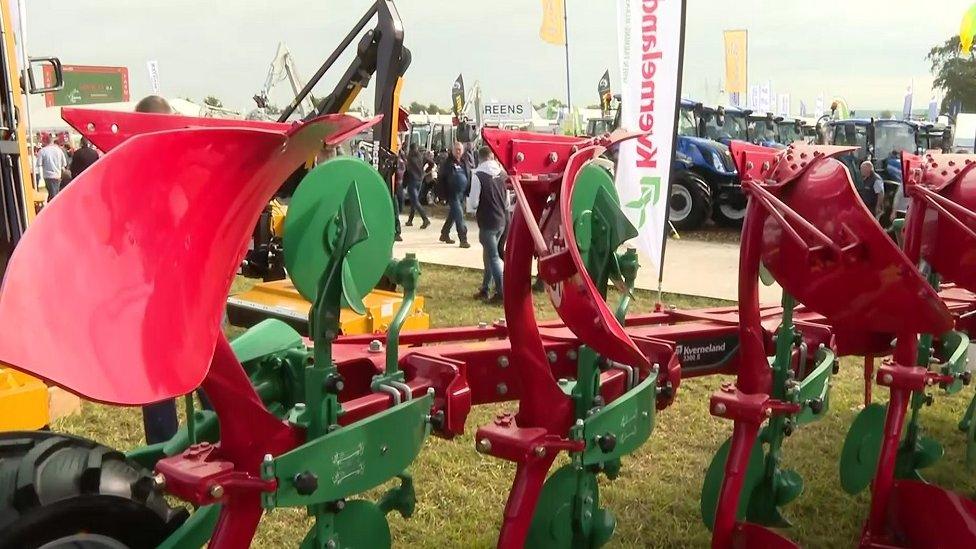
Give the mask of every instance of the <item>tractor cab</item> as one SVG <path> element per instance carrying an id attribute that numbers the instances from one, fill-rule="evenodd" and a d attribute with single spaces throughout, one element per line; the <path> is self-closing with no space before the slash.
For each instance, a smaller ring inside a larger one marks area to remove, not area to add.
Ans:
<path id="1" fill-rule="evenodd" d="M 763 146 L 775 148 L 783 148 L 786 146 L 779 140 L 778 131 L 778 125 L 782 118 L 776 117 L 771 113 L 750 113 L 746 116 L 747 126 L 747 141 Z"/>
<path id="2" fill-rule="evenodd" d="M 705 107 L 701 108 L 699 118 L 700 136 L 709 139 L 728 145 L 733 140 L 749 141 L 747 117 L 752 111 L 731 107 L 727 108 L 720 106 L 715 108 Z"/>
<path id="3" fill-rule="evenodd" d="M 905 205 L 904 194 L 902 188 L 903 177 L 901 163 L 901 153 L 915 154 L 919 152 L 918 129 L 917 125 L 907 121 L 895 120 L 877 120 L 872 118 L 836 120 L 828 122 L 826 132 L 828 144 L 833 145 L 856 147 L 851 153 L 841 158 L 851 173 L 852 180 L 859 189 L 864 184 L 858 166 L 865 160 L 871 161 L 877 174 L 885 181 L 885 210 L 881 220 L 883 225 L 887 224 L 895 211 L 903 210 Z"/>
<path id="4" fill-rule="evenodd" d="M 804 127 L 802 120 L 797 118 L 777 118 L 775 126 L 776 130 L 776 141 L 781 144 L 788 145 L 797 141 L 805 141 Z"/>
<path id="5" fill-rule="evenodd" d="M 953 130 L 952 126 L 941 123 L 921 123 L 917 125 L 918 135 L 918 145 L 921 152 L 931 151 L 936 152 L 946 153 L 950 152 L 953 136 Z"/>

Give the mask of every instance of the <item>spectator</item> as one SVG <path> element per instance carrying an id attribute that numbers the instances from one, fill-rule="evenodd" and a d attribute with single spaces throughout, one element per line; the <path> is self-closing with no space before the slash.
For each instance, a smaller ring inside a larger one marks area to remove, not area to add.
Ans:
<path id="1" fill-rule="evenodd" d="M 508 222 L 506 179 L 507 175 L 495 159 L 489 147 L 482 147 L 478 153 L 479 162 L 472 179 L 472 187 L 478 186 L 477 198 L 473 189 L 470 202 L 474 202 L 479 233 L 479 240 L 483 249 L 483 261 L 484 269 L 482 285 L 474 297 L 494 304 L 502 302 L 502 277 L 503 265 L 500 254 L 499 246 Z M 490 287 L 494 281 L 494 292 Z"/>
<path id="2" fill-rule="evenodd" d="M 48 201 L 53 200 L 59 191 L 62 179 L 66 173 L 68 164 L 66 156 L 62 148 L 54 142 L 50 134 L 43 134 L 42 139 L 43 146 L 38 153 L 38 165 L 48 193 Z"/>
<path id="3" fill-rule="evenodd" d="M 173 109 L 165 98 L 155 95 L 149 95 L 138 102 L 135 108 L 135 112 L 144 113 L 169 114 L 173 114 Z"/>
<path id="4" fill-rule="evenodd" d="M 82 137 L 80 143 L 79 148 L 75 151 L 70 164 L 70 170 L 73 178 L 77 177 L 96 161 L 99 157 L 98 153 L 91 145 L 87 138 Z"/>
<path id="5" fill-rule="evenodd" d="M 452 146 L 451 153 L 442 165 L 437 178 L 443 182 L 449 205 L 449 213 L 441 232 L 440 241 L 450 244 L 455 244 L 454 240 L 449 237 L 452 223 L 456 228 L 461 248 L 470 248 L 467 238 L 467 228 L 465 224 L 462 202 L 467 193 L 469 185 L 469 171 L 463 160 L 464 148 L 462 143 L 455 141 Z"/>
<path id="6" fill-rule="evenodd" d="M 860 196 L 865 204 L 875 217 L 876 219 L 880 219 L 884 210 L 884 184 L 881 178 L 874 170 L 873 163 L 869 161 L 865 161 L 860 164 L 861 186 L 858 190 Z"/>
<path id="7" fill-rule="evenodd" d="M 427 169 L 427 160 L 421 152 L 417 143 L 411 143 L 406 160 L 404 179 L 405 185 L 411 208 L 406 225 L 412 226 L 415 213 L 419 214 L 422 220 L 421 230 L 429 227 L 430 222 L 426 212 L 420 201 L 420 194 L 425 172 Z"/>

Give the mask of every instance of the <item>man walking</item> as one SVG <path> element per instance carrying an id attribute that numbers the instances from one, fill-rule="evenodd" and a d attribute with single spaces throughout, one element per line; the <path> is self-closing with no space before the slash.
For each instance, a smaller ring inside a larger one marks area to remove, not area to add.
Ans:
<path id="1" fill-rule="evenodd" d="M 420 201 L 420 193 L 425 171 L 427 166 L 423 155 L 420 151 L 417 143 L 412 143 L 409 148 L 409 152 L 406 159 L 406 167 L 404 175 L 404 181 L 405 187 L 410 204 L 410 212 L 405 226 L 412 226 L 415 213 L 420 215 L 422 222 L 420 229 L 425 229 L 429 227 L 430 223 L 426 211 Z"/>
<path id="2" fill-rule="evenodd" d="M 858 192 L 866 206 L 877 219 L 880 219 L 884 210 L 884 184 L 881 178 L 874 170 L 872 162 L 866 160 L 860 164 L 860 172 L 862 183 Z"/>
<path id="3" fill-rule="evenodd" d="M 499 164 L 488 147 L 482 147 L 478 152 L 479 163 L 474 172 L 473 182 L 477 179 L 478 195 L 469 202 L 476 207 L 476 217 L 479 233 L 479 240 L 483 249 L 483 261 L 484 269 L 482 285 L 474 297 L 492 304 L 502 303 L 502 288 L 503 264 L 500 254 L 500 244 L 508 221 L 506 179 L 507 175 Z M 493 293 L 491 286 L 493 281 Z"/>
<path id="4" fill-rule="evenodd" d="M 67 167 L 67 159 L 63 150 L 58 144 L 54 143 L 50 134 L 45 134 L 41 137 L 43 146 L 38 153 L 38 163 L 48 194 L 48 202 L 54 199 L 60 189 L 62 177 Z"/>
<path id="5" fill-rule="evenodd" d="M 461 248 L 470 248 L 467 238 L 467 229 L 464 218 L 463 203 L 470 181 L 469 170 L 463 159 L 464 147 L 462 143 L 455 141 L 452 146 L 451 153 L 441 167 L 438 177 L 444 184 L 448 200 L 449 214 L 441 231 L 440 241 L 450 244 L 455 244 L 454 240 L 450 238 L 451 224 L 455 225 Z"/>
<path id="6" fill-rule="evenodd" d="M 76 178 L 99 158 L 98 152 L 93 148 L 87 138 L 82 137 L 78 148 L 73 155 L 71 160 L 70 167 L 72 178 Z"/>

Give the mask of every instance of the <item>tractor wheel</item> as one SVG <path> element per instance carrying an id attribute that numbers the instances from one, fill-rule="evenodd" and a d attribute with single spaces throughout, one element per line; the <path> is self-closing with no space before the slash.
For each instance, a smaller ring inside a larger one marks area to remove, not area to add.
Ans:
<path id="1" fill-rule="evenodd" d="M 712 206 L 710 189 L 707 183 L 697 175 L 689 171 L 679 172 L 672 184 L 669 206 L 669 220 L 677 230 L 693 230 L 701 227 L 709 216 Z"/>
<path id="2" fill-rule="evenodd" d="M 156 547 L 188 517 L 186 510 L 171 508 L 160 493 L 155 490 L 149 472 L 140 468 L 119 452 L 85 439 L 51 432 L 11 432 L 0 434 L 0 549 L 26 548 L 61 549 L 84 547 L 106 549 Z"/>

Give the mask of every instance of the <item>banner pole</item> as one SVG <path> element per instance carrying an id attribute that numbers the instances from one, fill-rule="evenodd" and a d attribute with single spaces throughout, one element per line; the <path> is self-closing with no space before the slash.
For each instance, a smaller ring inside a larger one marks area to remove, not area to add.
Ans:
<path id="1" fill-rule="evenodd" d="M 567 6 L 568 0 L 563 0 L 564 14 L 564 37 L 566 73 L 567 97 L 567 112 L 568 116 L 572 116 L 572 107 L 570 85 L 570 63 L 568 39 L 569 35 L 568 30 L 568 25 Z M 575 118 L 572 123 L 574 134 L 576 131 Z"/>
<path id="2" fill-rule="evenodd" d="M 676 100 L 674 122 L 672 132 L 672 146 L 669 170 L 668 187 L 665 196 L 668 203 L 664 210 L 664 230 L 662 230 L 662 247 L 659 265 L 658 288 L 658 304 L 663 305 L 663 277 L 666 248 L 669 234 L 667 228 L 671 226 L 669 217 L 670 209 L 670 193 L 674 175 L 674 161 L 677 151 L 677 147 L 681 102 L 681 95 L 685 41 L 686 15 L 686 0 L 682 0 L 681 5 L 680 30 L 676 94 Z"/>

